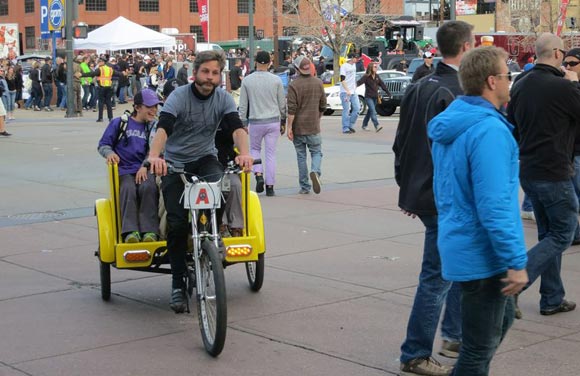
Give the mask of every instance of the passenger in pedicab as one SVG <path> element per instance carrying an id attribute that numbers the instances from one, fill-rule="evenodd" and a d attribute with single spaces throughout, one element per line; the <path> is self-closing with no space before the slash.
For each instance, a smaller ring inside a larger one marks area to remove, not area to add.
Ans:
<path id="1" fill-rule="evenodd" d="M 124 115 L 114 119 L 110 122 L 98 144 L 98 152 L 106 159 L 108 164 L 118 163 L 120 188 L 121 232 L 125 243 L 135 243 L 140 241 L 149 242 L 157 241 L 159 228 L 158 205 L 158 190 L 154 177 L 143 164 L 147 158 L 149 150 L 149 142 L 150 123 L 154 120 L 157 113 L 157 107 L 161 102 L 154 91 L 145 89 L 135 95 L 132 116 Z"/>

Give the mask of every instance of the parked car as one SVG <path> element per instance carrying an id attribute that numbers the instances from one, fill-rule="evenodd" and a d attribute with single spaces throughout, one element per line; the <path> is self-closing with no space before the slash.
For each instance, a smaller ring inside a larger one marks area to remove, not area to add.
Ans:
<path id="1" fill-rule="evenodd" d="M 334 113 L 334 111 L 338 110 L 342 111 L 342 104 L 340 98 L 340 83 L 333 86 L 325 88 L 325 92 L 327 97 L 327 109 L 324 113 L 324 115 L 330 115 Z M 388 70 L 386 71 L 378 71 L 377 73 L 380 78 L 385 82 L 390 79 L 396 77 L 404 77 L 405 73 L 393 70 Z M 364 93 L 365 89 L 363 84 L 356 88 L 356 93 L 359 97 L 360 106 L 359 115 L 365 114 L 366 109 L 366 103 L 364 100 Z M 361 78 L 364 72 L 357 72 L 356 77 L 357 82 Z M 384 92 L 383 93 L 383 97 L 385 97 Z"/>
<path id="2" fill-rule="evenodd" d="M 377 104 L 376 109 L 378 115 L 383 116 L 390 116 L 395 113 L 398 106 L 399 106 L 407 88 L 411 83 L 411 76 L 405 76 L 398 77 L 393 77 L 384 81 L 391 95 L 389 98 L 386 98 L 384 92 L 379 88 L 379 93 L 383 99 L 381 104 Z"/>

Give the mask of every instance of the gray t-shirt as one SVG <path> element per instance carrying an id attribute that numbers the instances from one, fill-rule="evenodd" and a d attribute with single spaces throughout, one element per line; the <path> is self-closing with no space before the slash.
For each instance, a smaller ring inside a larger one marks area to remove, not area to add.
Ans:
<path id="1" fill-rule="evenodd" d="M 217 150 L 215 146 L 215 135 L 219 125 L 225 114 L 237 112 L 236 104 L 231 96 L 221 88 L 217 88 L 209 98 L 203 100 L 196 97 L 193 93 L 191 85 L 185 85 L 175 89 L 164 104 L 161 111 L 173 115 L 176 119 L 172 134 L 168 137 L 165 148 L 165 159 L 172 162 L 177 167 L 181 167 L 187 163 L 195 161 L 208 155 L 217 155 Z"/>

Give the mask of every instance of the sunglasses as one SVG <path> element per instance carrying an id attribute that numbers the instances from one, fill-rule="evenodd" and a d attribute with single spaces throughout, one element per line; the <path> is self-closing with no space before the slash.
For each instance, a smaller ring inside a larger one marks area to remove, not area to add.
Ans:
<path id="1" fill-rule="evenodd" d="M 580 61 L 565 61 L 561 64 L 564 66 L 567 66 L 574 67 L 578 65 L 579 63 L 580 65 Z"/>
<path id="2" fill-rule="evenodd" d="M 497 74 L 493 76 L 502 77 L 507 77 L 508 81 L 512 82 L 512 76 L 511 72 L 507 72 L 509 73 L 501 74 Z"/>

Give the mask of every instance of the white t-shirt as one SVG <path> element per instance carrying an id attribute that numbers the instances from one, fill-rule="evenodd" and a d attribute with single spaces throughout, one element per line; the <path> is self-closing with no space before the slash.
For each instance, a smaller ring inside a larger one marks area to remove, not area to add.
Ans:
<path id="1" fill-rule="evenodd" d="M 340 68 L 340 75 L 345 76 L 344 83 L 345 84 L 341 83 L 340 88 L 340 92 L 346 92 L 344 85 L 349 89 L 351 95 L 355 93 L 356 87 L 356 64 L 344 63 Z"/>

